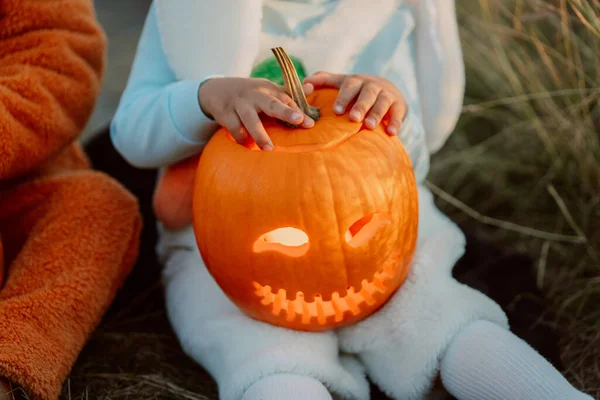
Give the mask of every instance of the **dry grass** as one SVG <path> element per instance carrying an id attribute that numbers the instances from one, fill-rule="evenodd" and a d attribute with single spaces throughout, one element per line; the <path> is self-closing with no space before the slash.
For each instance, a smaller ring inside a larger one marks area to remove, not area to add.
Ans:
<path id="1" fill-rule="evenodd" d="M 161 284 L 157 282 L 140 293 L 131 286 L 123 288 L 137 293 L 133 299 L 126 295 L 120 297 L 118 301 L 81 355 L 68 381 L 64 386 L 62 399 L 71 400 L 152 400 L 157 399 L 180 400 L 213 400 L 218 398 L 215 384 L 208 374 L 194 362 L 184 355 L 166 319 Z M 139 283 L 139 279 L 149 282 L 156 279 L 157 271 L 152 269 L 148 271 L 137 271 L 136 282 L 129 280 L 134 284 Z"/>
<path id="2" fill-rule="evenodd" d="M 557 317 L 546 322 L 556 324 L 562 336 L 562 352 L 569 378 L 576 384 L 600 398 L 600 107 L 600 0 L 457 0 L 467 75 L 466 101 L 457 130 L 444 150 L 434 158 L 430 179 L 432 188 L 440 197 L 439 205 L 456 220 L 470 222 L 490 240 L 515 247 L 534 256 L 537 261 L 538 282 Z"/>

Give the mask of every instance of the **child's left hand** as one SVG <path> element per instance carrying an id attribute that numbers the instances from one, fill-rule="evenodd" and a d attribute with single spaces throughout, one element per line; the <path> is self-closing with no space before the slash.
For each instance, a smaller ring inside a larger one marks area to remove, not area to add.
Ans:
<path id="1" fill-rule="evenodd" d="M 401 92 L 393 83 L 386 79 L 367 75 L 349 75 L 333 74 L 325 72 L 318 72 L 304 79 L 303 88 L 307 95 L 312 93 L 314 89 L 322 87 L 334 87 L 340 89 L 334 106 L 334 112 L 339 115 L 344 114 L 349 104 L 356 99 L 356 101 L 349 114 L 349 118 L 353 121 L 358 122 L 364 121 L 367 128 L 372 129 L 379 125 L 384 117 L 389 116 L 386 131 L 389 135 L 397 134 L 407 110 L 406 102 Z"/>

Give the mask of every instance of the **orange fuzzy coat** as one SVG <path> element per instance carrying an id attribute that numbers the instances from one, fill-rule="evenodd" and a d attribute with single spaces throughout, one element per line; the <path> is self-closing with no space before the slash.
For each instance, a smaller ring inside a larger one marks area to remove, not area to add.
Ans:
<path id="1" fill-rule="evenodd" d="M 136 259 L 141 222 L 136 199 L 111 178 L 91 170 L 85 155 L 74 141 L 80 133 L 92 111 L 98 94 L 105 60 L 105 37 L 96 20 L 92 0 L 1 0 L 0 5 L 0 275 L 3 279 L 0 294 L 0 377 L 24 388 L 31 399 L 57 399 L 64 381 L 89 335 L 98 323 Z"/>

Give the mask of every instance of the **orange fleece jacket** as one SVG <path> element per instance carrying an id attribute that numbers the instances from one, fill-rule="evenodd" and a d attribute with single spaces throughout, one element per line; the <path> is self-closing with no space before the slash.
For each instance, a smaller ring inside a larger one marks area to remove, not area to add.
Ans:
<path id="1" fill-rule="evenodd" d="M 63 383 L 85 342 L 100 320 L 137 258 L 141 222 L 136 199 L 119 184 L 107 176 L 90 170 L 88 161 L 75 140 L 88 120 L 99 92 L 105 59 L 106 39 L 96 20 L 92 0 L 1 0 L 0 5 L 0 279 L 4 280 L 0 293 L 0 379 L 23 387 L 30 398 L 49 400 L 58 398 Z"/>

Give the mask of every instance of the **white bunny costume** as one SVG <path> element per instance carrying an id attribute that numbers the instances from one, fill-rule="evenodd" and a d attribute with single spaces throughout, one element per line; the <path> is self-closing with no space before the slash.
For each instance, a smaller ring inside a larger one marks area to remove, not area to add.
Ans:
<path id="1" fill-rule="evenodd" d="M 200 82 L 213 76 L 248 76 L 254 65 L 271 56 L 270 48 L 280 46 L 303 62 L 308 74 L 321 70 L 337 73 L 359 73 L 386 77 L 400 88 L 406 99 L 409 111 L 398 134 L 411 157 L 419 185 L 428 172 L 429 154 L 441 148 L 458 119 L 463 99 L 464 73 L 453 0 L 155 0 L 149 13 L 130 79 L 111 129 L 114 146 L 133 164 L 142 167 L 162 167 L 196 153 L 203 145 L 198 132 L 217 128 L 214 122 L 199 112 L 196 95 Z M 456 393 L 466 387 L 466 393 L 478 393 L 457 366 L 444 355 L 450 350 L 459 355 L 466 353 L 449 345 L 466 336 L 459 332 L 479 332 L 468 327 L 484 320 L 508 336 L 506 316 L 498 305 L 484 295 L 455 281 L 450 273 L 464 251 L 465 239 L 461 231 L 435 207 L 431 193 L 421 185 L 419 189 L 420 213 L 418 247 L 408 279 L 382 309 L 361 322 L 335 331 L 312 333 L 287 330 L 250 319 L 228 300 L 206 269 L 199 254 L 191 227 L 178 231 L 162 230 L 158 253 L 165 264 L 164 279 L 169 317 L 185 351 L 211 373 L 219 385 L 220 397 L 225 400 L 256 399 L 325 399 L 331 393 L 342 399 L 369 400 L 367 376 L 392 398 L 405 400 L 425 398 L 443 364 L 453 373 L 446 374 L 444 384 Z M 503 397 L 473 397 L 478 399 Z"/>

